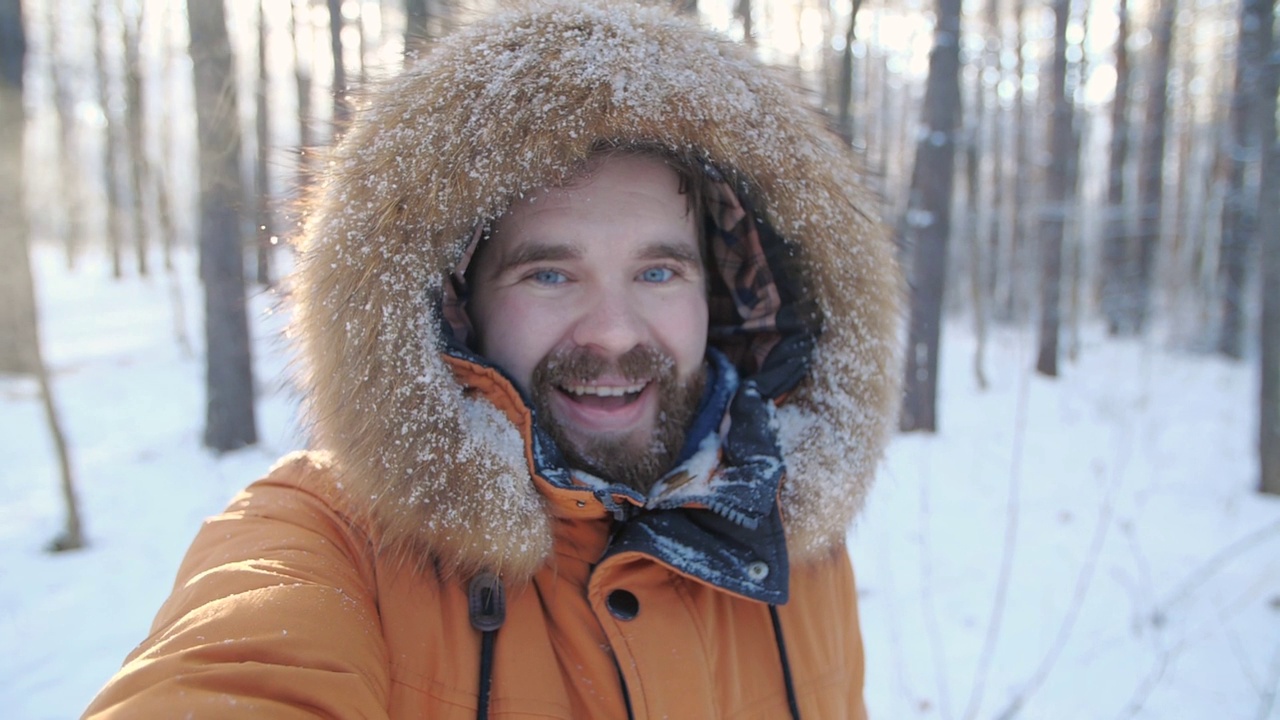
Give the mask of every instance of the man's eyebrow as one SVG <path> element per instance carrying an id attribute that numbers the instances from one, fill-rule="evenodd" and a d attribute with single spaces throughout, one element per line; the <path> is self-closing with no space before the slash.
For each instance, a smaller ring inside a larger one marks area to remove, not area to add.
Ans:
<path id="1" fill-rule="evenodd" d="M 497 277 L 514 268 L 546 262 L 553 262 L 581 258 L 584 254 L 582 248 L 576 245 L 564 243 L 556 244 L 549 244 L 533 242 L 523 244 L 504 254 L 494 271 L 493 275 Z"/>
<path id="2" fill-rule="evenodd" d="M 671 242 L 655 242 L 645 246 L 636 254 L 636 258 L 642 260 L 672 260 L 693 265 L 701 265 L 702 259 L 697 249 L 685 243 Z"/>

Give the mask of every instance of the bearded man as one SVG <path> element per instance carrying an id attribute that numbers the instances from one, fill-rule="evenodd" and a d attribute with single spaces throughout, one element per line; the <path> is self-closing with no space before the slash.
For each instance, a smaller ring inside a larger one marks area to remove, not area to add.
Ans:
<path id="1" fill-rule="evenodd" d="M 852 157 L 780 78 L 738 46 L 657 9 L 566 0 L 496 15 L 440 43 L 414 68 L 370 93 L 315 192 L 291 289 L 315 450 L 286 458 L 201 529 L 147 638 L 89 707 L 90 717 L 581 718 L 864 718 L 864 660 L 845 532 L 861 503 L 895 416 L 898 271 Z"/>

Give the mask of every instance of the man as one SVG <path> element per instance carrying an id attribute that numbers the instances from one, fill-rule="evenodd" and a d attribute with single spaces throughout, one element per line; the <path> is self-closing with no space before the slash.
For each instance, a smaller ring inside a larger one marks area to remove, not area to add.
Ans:
<path id="1" fill-rule="evenodd" d="M 585 718 L 863 718 L 863 654 L 845 532 L 863 497 L 894 418 L 899 277 L 850 156 L 781 80 L 738 47 L 656 9 L 565 1 L 497 15 L 439 44 L 417 67 L 369 95 L 316 192 L 291 290 L 316 452 L 289 456 L 202 528 L 148 637 L 89 708 L 92 717 Z"/>

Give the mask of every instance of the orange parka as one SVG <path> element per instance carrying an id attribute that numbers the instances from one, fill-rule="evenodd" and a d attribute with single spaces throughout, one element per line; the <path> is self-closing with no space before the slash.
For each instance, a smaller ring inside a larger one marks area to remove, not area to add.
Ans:
<path id="1" fill-rule="evenodd" d="M 624 3 L 554 0 L 498 13 L 435 44 L 411 69 L 369 90 L 310 200 L 290 289 L 302 386 L 317 450 L 288 456 L 199 532 L 151 632 L 85 712 L 93 718 L 331 717 L 338 718 L 863 718 L 864 659 L 845 532 L 860 507 L 895 418 L 900 275 L 854 158 L 780 75 L 751 57 L 750 50 L 659 9 Z M 711 331 L 708 361 L 717 379 L 703 404 L 697 450 L 645 495 L 568 469 L 519 388 L 468 346 L 462 271 L 486 223 L 521 195 L 571 178 L 603 143 L 655 148 L 697 161 L 708 175 Z"/>

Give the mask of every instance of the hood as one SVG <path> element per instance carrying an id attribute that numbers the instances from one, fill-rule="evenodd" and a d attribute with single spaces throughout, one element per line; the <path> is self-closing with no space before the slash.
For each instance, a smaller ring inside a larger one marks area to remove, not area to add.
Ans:
<path id="1" fill-rule="evenodd" d="M 501 373 L 458 354 L 443 308 L 450 273 L 459 266 L 478 228 L 524 194 L 571 179 L 601 141 L 655 145 L 699 158 L 724 188 L 756 249 L 735 269 L 749 287 L 764 270 L 782 290 L 764 323 L 735 298 L 713 336 L 746 377 L 760 375 L 767 399 L 776 402 L 776 436 L 787 471 L 778 498 L 793 564 L 824 556 L 840 542 L 862 503 L 896 417 L 900 368 L 896 346 L 901 284 L 892 249 L 855 159 L 779 72 L 756 61 L 748 49 L 659 9 L 623 3 L 549 2 L 501 12 L 441 41 L 411 68 L 362 95 L 356 119 L 335 149 L 310 199 L 290 288 L 308 418 L 316 447 L 330 452 L 343 492 L 369 520 L 383 548 L 449 572 L 495 571 L 514 579 L 530 576 L 551 554 L 553 512 L 535 474 L 530 413 L 519 393 Z"/>

